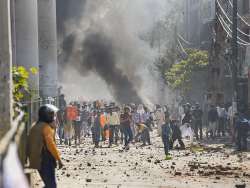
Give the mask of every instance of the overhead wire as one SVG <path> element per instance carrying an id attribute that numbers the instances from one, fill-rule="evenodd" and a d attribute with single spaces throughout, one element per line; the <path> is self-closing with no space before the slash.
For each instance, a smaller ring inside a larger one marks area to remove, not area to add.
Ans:
<path id="1" fill-rule="evenodd" d="M 223 17 L 217 14 L 218 18 L 219 16 L 222 21 L 224 25 L 225 24 L 228 29 L 231 34 L 232 32 L 232 31 L 230 27 L 230 25 L 229 27 L 223 18 L 221 18 Z M 250 43 L 249 43 L 246 41 L 245 41 L 239 37 L 236 38 L 238 39 L 242 42 L 248 45 L 250 45 Z"/>
<path id="2" fill-rule="evenodd" d="M 221 16 L 218 15 L 218 19 L 223 29 L 227 34 L 230 38 L 232 38 L 232 34 L 229 32 L 228 31 L 225 26 L 222 20 Z M 250 43 L 244 43 L 237 41 L 237 42 L 239 45 L 250 46 Z"/>
<path id="3" fill-rule="evenodd" d="M 187 57 L 188 55 L 186 51 L 182 45 L 179 39 L 177 39 L 178 44 L 183 54 L 184 53 Z"/>
<path id="4" fill-rule="evenodd" d="M 246 22 L 238 12 L 237 15 L 242 21 L 246 26 L 250 27 L 250 24 L 248 22 L 247 24 L 247 20 Z M 231 7 L 233 8 L 233 5 L 231 1 L 229 0 L 228 0 Z"/>
<path id="5" fill-rule="evenodd" d="M 181 39 L 185 44 L 189 45 L 193 44 L 192 43 L 184 39 L 184 37 L 183 37 L 179 34 L 176 35 L 180 38 L 178 39 Z"/>
<path id="6" fill-rule="evenodd" d="M 230 24 L 233 24 L 231 20 L 228 16 L 227 14 L 220 3 L 219 0 L 216 0 L 217 3 L 219 7 L 223 14 L 226 18 Z M 246 37 L 250 37 L 250 35 L 248 34 L 247 34 L 237 27 L 237 31 L 243 35 L 248 36 Z"/>

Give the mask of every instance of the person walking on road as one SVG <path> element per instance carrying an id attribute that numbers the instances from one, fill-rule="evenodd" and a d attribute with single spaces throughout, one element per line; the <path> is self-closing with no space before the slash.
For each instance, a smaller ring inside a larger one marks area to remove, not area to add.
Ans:
<path id="1" fill-rule="evenodd" d="M 200 140 L 198 139 L 202 140 L 203 136 L 202 125 L 202 120 L 203 112 L 200 107 L 199 103 L 196 103 L 195 107 L 192 113 L 193 119 L 193 127 L 195 135 L 197 140 Z"/>
<path id="2" fill-rule="evenodd" d="M 109 119 L 108 117 L 109 121 L 109 147 L 111 147 L 114 142 L 117 146 L 118 138 L 118 127 L 120 124 L 120 119 L 118 113 L 114 110 L 116 109 L 111 109 L 109 115 Z"/>
<path id="3" fill-rule="evenodd" d="M 133 136 L 131 126 L 132 118 L 130 114 L 130 108 L 128 107 L 126 107 L 124 108 L 124 112 L 125 113 L 121 114 L 120 121 L 122 127 L 123 127 L 124 136 L 125 146 L 124 144 L 124 149 L 127 150 L 129 149 L 129 143 L 133 140 Z"/>
<path id="4" fill-rule="evenodd" d="M 165 123 L 162 126 L 162 139 L 164 146 L 165 156 L 165 160 L 171 160 L 172 158 L 169 152 L 171 140 L 172 138 L 172 131 L 170 123 L 170 119 L 168 118 L 167 118 Z"/>
<path id="5" fill-rule="evenodd" d="M 101 116 L 101 112 L 99 110 L 97 113 L 97 116 L 94 117 L 94 122 L 92 130 L 93 130 L 92 137 L 93 135 L 93 139 L 95 146 L 96 149 L 97 147 L 98 149 L 100 140 L 101 132 L 101 124 L 100 120 Z"/>

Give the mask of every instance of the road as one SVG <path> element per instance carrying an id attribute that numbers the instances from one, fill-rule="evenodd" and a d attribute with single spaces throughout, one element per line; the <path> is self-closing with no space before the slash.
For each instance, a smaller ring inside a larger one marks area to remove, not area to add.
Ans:
<path id="1" fill-rule="evenodd" d="M 73 146 L 69 147 L 63 145 L 59 146 L 65 166 L 63 169 L 57 171 L 58 188 L 75 188 L 82 187 L 99 188 L 103 187 L 120 188 L 159 188 L 196 188 L 200 187 L 213 188 L 233 188 L 237 185 L 241 185 L 246 184 L 246 187 L 250 187 L 250 153 L 234 153 L 226 139 L 217 140 L 209 144 L 201 144 L 203 145 L 192 149 L 188 148 L 185 150 L 172 150 L 173 159 L 169 161 L 164 160 L 163 146 L 159 137 L 154 132 L 152 138 L 153 142 L 152 146 L 140 147 L 140 143 L 133 144 L 128 152 L 121 151 L 121 146 L 109 148 L 103 143 L 103 147 L 93 150 L 93 146 L 91 142 L 91 138 L 86 138 L 80 146 Z"/>

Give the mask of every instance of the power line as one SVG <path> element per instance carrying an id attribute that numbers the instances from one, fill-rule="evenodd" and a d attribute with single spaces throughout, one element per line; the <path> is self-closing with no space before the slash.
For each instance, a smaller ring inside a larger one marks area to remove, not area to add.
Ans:
<path id="1" fill-rule="evenodd" d="M 224 25 L 222 20 L 220 16 L 218 14 L 218 17 L 219 21 L 222 26 L 223 29 L 227 34 L 231 39 L 232 37 L 232 33 L 231 35 L 229 31 L 228 33 L 228 31 L 225 27 L 225 25 Z M 250 46 L 250 43 L 244 43 L 237 41 L 237 42 L 239 45 Z"/>
<path id="2" fill-rule="evenodd" d="M 179 39 L 177 39 L 179 45 L 182 52 L 187 56 L 188 56 L 188 55 L 181 43 Z"/>
<path id="3" fill-rule="evenodd" d="M 184 42 L 184 43 L 188 45 L 192 45 L 192 43 L 186 40 L 179 34 L 176 35 Z"/>
<path id="4" fill-rule="evenodd" d="M 219 16 L 219 21 L 224 23 L 220 23 L 224 25 L 229 29 L 226 30 L 229 31 L 231 34 L 232 32 L 231 28 L 227 25 L 225 21 L 222 17 L 223 16 L 221 16 L 217 14 L 218 18 Z M 250 43 L 249 43 L 246 41 L 245 41 L 239 37 L 237 35 L 237 39 L 238 39 L 243 43 L 241 44 L 250 45 Z"/>
<path id="5" fill-rule="evenodd" d="M 229 23 L 232 24 L 232 22 L 225 11 L 222 6 L 219 2 L 219 0 L 216 0 L 217 3 L 224 16 L 225 16 Z M 241 33 L 241 34 L 246 36 L 249 37 L 250 37 L 250 35 L 245 33 L 237 27 L 237 31 Z"/>
<path id="6" fill-rule="evenodd" d="M 246 26 L 250 27 L 250 24 L 248 23 L 246 23 L 248 22 L 244 20 L 241 15 L 237 13 L 237 15 L 242 21 Z M 229 0 L 229 3 L 232 8 L 233 8 L 232 2 Z"/>

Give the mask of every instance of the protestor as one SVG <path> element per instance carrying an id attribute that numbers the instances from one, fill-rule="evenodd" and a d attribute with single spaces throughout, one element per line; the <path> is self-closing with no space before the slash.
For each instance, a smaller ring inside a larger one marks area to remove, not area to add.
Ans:
<path id="1" fill-rule="evenodd" d="M 247 151 L 247 142 L 248 134 L 250 127 L 249 120 L 247 119 L 246 110 L 244 106 L 242 104 L 239 108 L 239 113 L 237 115 L 236 125 L 235 129 L 237 137 L 237 141 L 236 143 L 238 152 L 239 151 Z"/>
<path id="2" fill-rule="evenodd" d="M 71 140 L 73 136 L 73 122 L 76 118 L 77 116 L 77 112 L 75 107 L 73 107 L 70 103 L 70 105 L 66 107 L 65 119 L 64 134 L 65 140 L 65 144 L 71 146 Z"/>
<path id="3" fill-rule="evenodd" d="M 153 131 L 153 128 L 155 128 L 155 116 L 154 112 L 150 112 L 150 116 L 148 122 L 150 125 L 149 124 L 150 130 L 151 131 Z"/>
<path id="4" fill-rule="evenodd" d="M 236 120 L 235 116 L 236 112 L 236 107 L 232 105 L 228 108 L 228 112 L 229 126 L 229 130 L 230 134 L 232 137 L 232 141 L 234 144 L 235 140 L 235 125 L 234 127 Z"/>
<path id="5" fill-rule="evenodd" d="M 31 129 L 28 136 L 28 156 L 30 164 L 30 168 L 37 169 L 45 185 L 45 188 L 57 188 L 56 181 L 55 170 L 58 161 L 59 169 L 62 168 L 63 164 L 61 160 L 59 152 L 56 145 L 55 138 L 55 127 L 54 123 L 55 113 L 53 110 L 46 106 L 42 106 L 39 110 L 39 120 Z"/>
<path id="6" fill-rule="evenodd" d="M 125 141 L 124 149 L 128 150 L 129 148 L 129 143 L 133 140 L 133 136 L 131 126 L 132 118 L 130 113 L 130 109 L 129 107 L 125 107 L 124 109 L 124 113 L 122 115 L 121 113 L 120 122 L 123 130 L 124 136 L 124 143 Z"/>
<path id="7" fill-rule="evenodd" d="M 161 136 L 162 135 L 161 130 L 162 126 L 165 122 L 165 114 L 160 106 L 161 105 L 157 105 L 157 108 L 155 114 L 156 123 L 158 136 Z"/>
<path id="8" fill-rule="evenodd" d="M 217 135 L 217 136 L 221 137 L 219 136 L 225 136 L 225 130 L 226 116 L 227 116 L 226 111 L 223 105 L 217 107 L 218 119 Z"/>
<path id="9" fill-rule="evenodd" d="M 145 125 L 148 127 L 149 131 L 153 131 L 152 128 L 153 122 L 153 120 L 154 122 L 153 117 L 149 110 L 145 105 L 144 107 L 145 114 L 145 118 L 146 122 L 145 120 Z"/>
<path id="10" fill-rule="evenodd" d="M 65 115 L 65 112 L 67 104 L 65 98 L 65 97 L 62 93 L 59 97 L 59 111 L 57 112 L 57 116 L 59 124 L 58 131 L 58 135 L 60 140 L 60 144 L 62 144 L 64 137 L 64 133 L 65 117 L 64 119 Z"/>
<path id="11" fill-rule="evenodd" d="M 136 141 L 138 137 L 141 137 L 141 142 L 142 140 L 143 144 L 142 146 L 146 146 L 146 144 L 151 145 L 149 130 L 149 128 L 144 124 L 137 124 L 137 136 L 136 134 L 135 139 Z"/>
<path id="12" fill-rule="evenodd" d="M 87 108 L 87 105 L 85 105 L 81 108 L 83 108 L 83 110 L 81 114 L 82 124 L 82 126 L 84 137 L 90 136 L 91 122 L 90 114 Z"/>
<path id="13" fill-rule="evenodd" d="M 164 109 L 165 119 L 166 119 L 171 116 L 170 115 L 169 109 L 167 105 L 164 105 Z"/>
<path id="14" fill-rule="evenodd" d="M 97 114 L 96 110 L 92 110 L 94 111 L 92 112 L 90 117 L 91 131 L 93 144 L 95 144 L 95 135 L 94 137 L 95 132 L 94 127 L 95 119 L 97 115 Z"/>
<path id="15" fill-rule="evenodd" d="M 106 141 L 107 137 L 106 133 L 107 127 L 107 121 L 106 116 L 104 112 L 104 109 L 101 110 L 100 119 L 101 133 L 102 141 Z"/>
<path id="16" fill-rule="evenodd" d="M 96 148 L 100 147 L 99 146 L 100 139 L 101 133 L 101 113 L 102 112 L 98 111 L 96 116 L 94 116 L 94 122 L 92 130 L 93 132 L 92 134 L 95 147 Z"/>
<path id="17" fill-rule="evenodd" d="M 130 112 L 132 119 L 131 125 L 132 133 L 134 136 L 136 133 L 136 124 L 140 123 L 139 122 L 139 116 L 138 116 L 139 114 L 137 112 L 137 106 L 135 104 L 131 104 L 131 112 Z"/>
<path id="18" fill-rule="evenodd" d="M 60 140 L 60 144 L 64 143 L 63 142 L 64 136 L 64 126 L 66 122 L 65 121 L 65 117 L 64 119 L 65 115 L 65 111 L 63 110 L 59 110 L 57 113 L 57 117 L 59 125 L 58 130 L 58 135 Z"/>
<path id="19" fill-rule="evenodd" d="M 123 126 L 122 126 L 120 121 L 121 117 L 120 119 L 121 115 L 121 111 L 119 106 L 116 107 L 116 111 L 117 113 L 119 118 L 118 133 L 118 139 L 120 139 L 120 141 L 121 145 L 124 141 L 124 133 Z M 120 133 L 120 138 L 119 136 Z"/>
<path id="20" fill-rule="evenodd" d="M 211 105 L 210 110 L 208 112 L 208 123 L 207 136 L 208 138 L 210 132 L 210 137 L 214 139 L 216 135 L 214 134 L 216 134 L 216 130 L 218 121 L 218 113 L 216 107 L 215 109 L 215 105 Z"/>
<path id="21" fill-rule="evenodd" d="M 187 103 L 184 108 L 184 116 L 182 120 L 182 125 L 186 124 L 190 124 L 188 125 L 191 126 L 192 120 L 191 105 L 188 103 Z"/>
<path id="22" fill-rule="evenodd" d="M 137 135 L 138 134 L 137 129 L 138 131 L 138 127 L 136 127 L 140 124 L 146 124 L 147 119 L 146 115 L 147 117 L 146 111 L 145 113 L 144 107 L 141 103 L 140 106 L 139 104 L 137 110 L 133 115 L 133 126 L 132 131 L 133 129 L 133 135 Z M 135 136 L 135 141 L 138 141 L 136 137 Z"/>
<path id="23" fill-rule="evenodd" d="M 172 158 L 169 152 L 170 146 L 170 142 L 173 142 L 171 141 L 172 139 L 172 131 L 170 123 L 170 121 L 169 116 L 166 120 L 166 121 L 162 126 L 161 131 L 162 129 L 162 139 L 164 146 L 165 156 L 165 160 L 171 160 Z"/>
<path id="24" fill-rule="evenodd" d="M 81 116 L 82 118 L 81 112 L 81 108 L 80 104 L 76 104 L 78 105 L 74 106 L 76 112 L 74 113 L 76 113 L 76 117 L 74 121 L 73 122 L 74 128 L 75 144 L 76 145 L 80 145 L 81 143 L 81 139 L 82 125 L 82 121 Z"/>
<path id="25" fill-rule="evenodd" d="M 182 139 L 182 135 L 179 125 L 178 127 L 178 123 L 177 119 L 172 119 L 170 123 L 172 132 L 172 139 L 170 141 L 170 149 L 173 149 L 173 145 L 176 140 L 178 140 L 179 146 L 180 144 L 180 149 L 185 149 L 185 145 Z"/>
<path id="26" fill-rule="evenodd" d="M 110 110 L 109 117 L 108 116 L 109 122 L 109 147 L 111 147 L 114 142 L 117 146 L 118 140 L 118 127 L 120 124 L 120 118 L 118 114 L 114 108 Z M 115 139 L 115 143 L 114 141 Z"/>
<path id="27" fill-rule="evenodd" d="M 202 125 L 202 118 L 203 112 L 200 107 L 199 103 L 196 103 L 194 110 L 192 111 L 193 121 L 193 127 L 195 135 L 197 140 L 200 140 L 198 139 L 202 140 L 203 136 Z"/>

